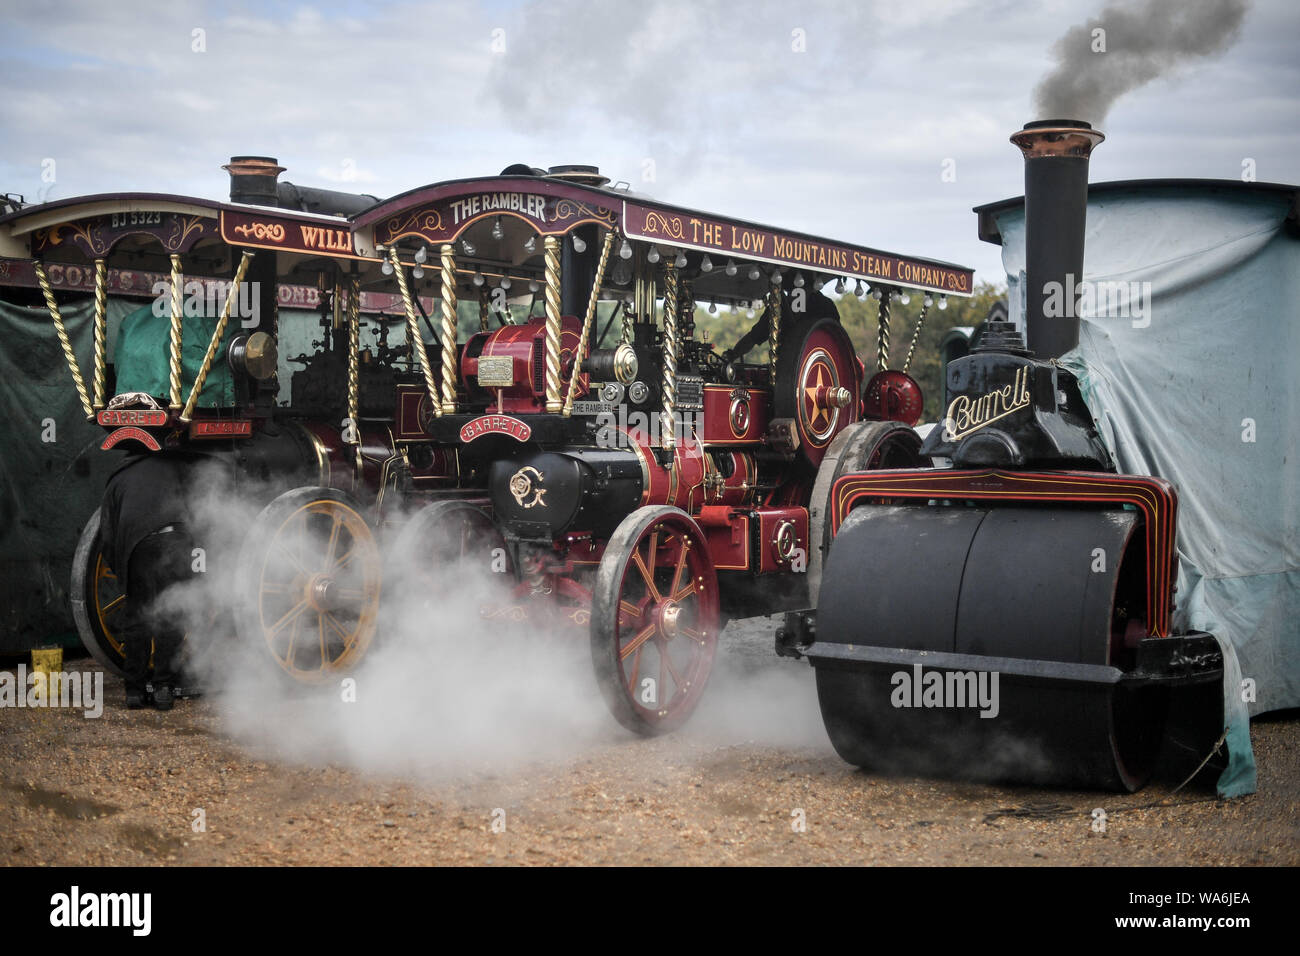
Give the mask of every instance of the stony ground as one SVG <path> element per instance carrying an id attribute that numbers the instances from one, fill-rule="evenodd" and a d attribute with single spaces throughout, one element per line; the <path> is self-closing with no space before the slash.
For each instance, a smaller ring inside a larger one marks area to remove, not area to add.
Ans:
<path id="1" fill-rule="evenodd" d="M 103 718 L 87 721 L 79 711 L 0 709 L 0 864 L 17 865 L 239 864 L 806 864 L 1297 865 L 1300 850 L 1300 714 L 1255 720 L 1252 735 L 1259 772 L 1259 793 L 1241 800 L 1218 801 L 1208 792 L 1156 784 L 1130 796 L 868 775 L 848 767 L 816 736 L 768 734 L 746 740 L 744 728 L 715 721 L 712 731 L 642 741 L 613 730 L 576 752 L 540 761 L 514 761 L 431 777 L 365 772 L 333 762 L 305 765 L 273 757 L 230 736 L 216 699 L 183 700 L 170 714 L 124 710 L 121 682 L 109 677 Z M 760 654 L 728 631 L 728 653 L 762 668 L 793 668 L 805 712 L 816 703 L 806 666 Z M 1101 805 L 1107 812 L 1106 833 L 1093 831 L 1091 811 Z M 65 664 L 68 670 L 96 668 L 85 660 Z M 205 829 L 196 832 L 194 810 L 202 810 Z"/>

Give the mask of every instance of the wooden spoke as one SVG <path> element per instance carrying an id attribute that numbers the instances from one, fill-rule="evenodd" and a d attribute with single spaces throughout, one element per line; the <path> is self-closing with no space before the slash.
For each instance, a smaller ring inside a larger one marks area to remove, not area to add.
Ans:
<path id="1" fill-rule="evenodd" d="M 320 656 L 318 670 L 324 670 L 328 657 L 325 643 L 324 614 L 320 612 L 317 613 L 318 625 L 318 635 Z"/>
<path id="2" fill-rule="evenodd" d="M 654 582 L 652 573 L 647 568 L 644 560 L 641 556 L 639 552 L 633 552 L 633 561 L 645 582 L 648 590 L 654 602 L 658 603 L 663 600 Z"/>
<path id="3" fill-rule="evenodd" d="M 704 635 L 696 629 L 679 624 L 678 633 L 702 645 L 707 644 Z"/>
<path id="4" fill-rule="evenodd" d="M 125 595 L 121 595 L 103 605 L 102 612 L 106 614 L 113 610 L 125 600 Z"/>
<path id="5" fill-rule="evenodd" d="M 304 566 L 298 555 L 293 552 L 285 541 L 277 537 L 276 545 L 302 574 L 310 574 Z"/>
<path id="6" fill-rule="evenodd" d="M 671 600 L 675 602 L 679 602 L 693 594 L 696 593 L 698 583 L 693 577 L 681 590 L 672 594 Z"/>
<path id="7" fill-rule="evenodd" d="M 619 605 L 620 611 L 639 618 L 644 617 L 644 610 L 641 608 L 625 600 L 620 599 Z"/>
<path id="8" fill-rule="evenodd" d="M 346 631 L 341 627 L 333 616 L 327 612 L 322 615 L 326 621 L 341 638 L 343 639 L 345 646 L 351 641 L 352 634 Z"/>
<path id="9" fill-rule="evenodd" d="M 307 556 L 305 553 L 310 536 L 309 531 L 309 512 L 303 511 L 296 523 L 302 526 L 297 538 L 299 563 L 306 573 L 311 573 L 306 571 Z"/>
<path id="10" fill-rule="evenodd" d="M 339 558 L 329 573 L 337 574 L 346 568 L 352 561 L 356 554 L 356 548 L 354 544 L 343 556 Z"/>
<path id="11" fill-rule="evenodd" d="M 321 571 L 326 571 L 332 564 L 340 533 L 343 526 L 341 514 L 335 513 L 333 516 L 333 521 L 328 542 L 326 547 L 324 559 L 321 566 Z"/>
<path id="12" fill-rule="evenodd" d="M 683 686 L 683 682 L 677 673 L 672 661 L 671 656 L 668 651 L 668 647 L 666 645 L 661 648 L 661 657 L 674 681 L 675 689 L 679 691 Z"/>
<path id="13" fill-rule="evenodd" d="M 656 705 L 661 708 L 666 705 L 666 699 L 665 688 L 667 684 L 665 664 L 666 660 L 666 655 L 664 645 L 658 646 L 660 663 L 658 684 L 656 686 Z"/>
<path id="14" fill-rule="evenodd" d="M 283 660 L 286 667 L 293 669 L 294 651 L 294 647 L 296 640 L 300 615 L 295 615 L 293 626 L 291 629 L 287 651 Z"/>
<path id="15" fill-rule="evenodd" d="M 626 659 L 628 655 L 638 650 L 654 633 L 656 629 L 656 625 L 652 623 L 644 628 L 626 645 L 619 652 L 620 659 Z"/>
<path id="16" fill-rule="evenodd" d="M 295 605 L 268 630 L 268 638 L 272 637 L 284 627 L 289 622 L 296 619 L 307 606 L 307 600 L 304 598 Z"/>
<path id="17" fill-rule="evenodd" d="M 632 668 L 632 672 L 628 682 L 628 690 L 629 694 L 634 694 L 635 690 L 636 680 L 639 674 L 639 660 L 642 648 L 638 647 L 633 656 Z"/>
<path id="18" fill-rule="evenodd" d="M 677 600 L 677 595 L 678 584 L 689 553 L 689 544 L 683 540 L 680 547 L 678 559 L 669 591 L 672 600 Z"/>

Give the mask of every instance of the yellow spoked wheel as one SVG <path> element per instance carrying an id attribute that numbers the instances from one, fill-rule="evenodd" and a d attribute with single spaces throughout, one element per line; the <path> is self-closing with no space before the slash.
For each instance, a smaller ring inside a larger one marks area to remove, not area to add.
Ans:
<path id="1" fill-rule="evenodd" d="M 70 591 L 73 615 L 82 643 L 95 660 L 116 676 L 124 677 L 125 650 L 122 640 L 117 636 L 124 623 L 125 597 L 118 580 L 102 553 L 99 542 L 100 512 L 97 508 L 83 528 L 74 557 Z"/>
<path id="2" fill-rule="evenodd" d="M 304 487 L 282 494 L 261 511 L 240 552 L 236 626 L 241 638 L 264 648 L 288 676 L 301 683 L 320 683 L 345 675 L 357 666 L 371 644 L 376 629 L 381 589 L 381 556 L 370 527 L 349 495 L 330 488 Z"/>

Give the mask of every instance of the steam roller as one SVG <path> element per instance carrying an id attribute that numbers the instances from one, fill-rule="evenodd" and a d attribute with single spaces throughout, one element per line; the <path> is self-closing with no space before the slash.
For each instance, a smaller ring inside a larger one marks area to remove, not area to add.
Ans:
<path id="1" fill-rule="evenodd" d="M 815 612 L 790 614 L 778 642 L 808 658 L 815 669 L 820 708 L 830 740 L 841 757 L 860 768 L 1134 791 L 1147 780 L 1166 742 L 1175 693 L 1198 687 L 1214 696 L 1222 679 L 1222 658 L 1212 635 L 1170 633 L 1177 496 L 1161 478 L 1117 474 L 1071 373 L 1053 362 L 1036 360 L 1011 323 L 991 322 L 981 347 L 947 366 L 948 415 L 921 446 L 921 455 L 950 467 L 861 471 L 835 479 L 825 509 L 827 548 Z M 1181 728 L 1177 737 L 1193 750 L 1200 746 Z"/>

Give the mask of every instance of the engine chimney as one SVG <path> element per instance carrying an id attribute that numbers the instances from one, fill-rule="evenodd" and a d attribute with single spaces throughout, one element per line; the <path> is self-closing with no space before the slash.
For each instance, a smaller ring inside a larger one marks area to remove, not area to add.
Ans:
<path id="1" fill-rule="evenodd" d="M 275 207 L 277 203 L 277 176 L 286 169 L 278 165 L 276 158 L 255 156 L 237 156 L 231 158 L 230 163 L 222 167 L 230 174 L 230 201 L 240 203 Z"/>
<path id="2" fill-rule="evenodd" d="M 1078 344 L 1077 290 L 1082 277 L 1090 152 L 1106 138 L 1084 121 L 1053 119 L 1027 123 L 1024 129 L 1012 135 L 1010 141 L 1020 148 L 1025 158 L 1025 231 L 1026 279 L 1024 283 L 1027 346 L 1041 359 L 1057 358 Z"/>

